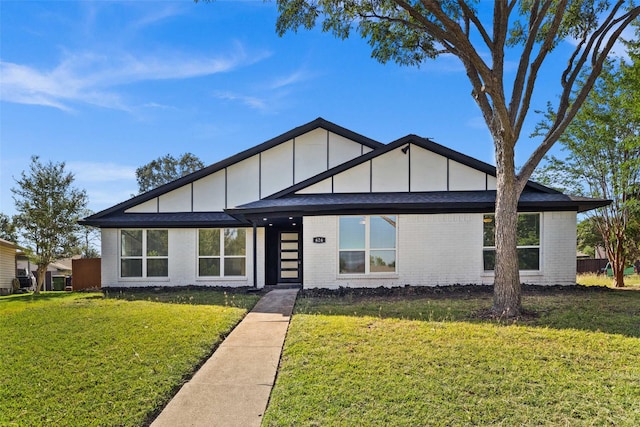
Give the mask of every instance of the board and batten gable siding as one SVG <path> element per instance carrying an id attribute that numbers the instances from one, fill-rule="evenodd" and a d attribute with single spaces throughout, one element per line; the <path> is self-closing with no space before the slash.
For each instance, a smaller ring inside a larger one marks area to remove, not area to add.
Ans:
<path id="1" fill-rule="evenodd" d="M 296 194 L 342 193 L 391 192 L 465 191 L 496 190 L 496 180 L 494 176 L 433 152 L 414 144 L 408 144 L 409 150 L 404 146 L 386 152 L 333 175 L 321 181 L 298 190 Z"/>
<path id="2" fill-rule="evenodd" d="M 372 151 L 370 147 L 322 128 L 318 128 L 281 143 L 183 186 L 127 209 L 126 213 L 189 212 L 218 212 L 228 208 L 259 200 L 350 160 Z"/>
<path id="3" fill-rule="evenodd" d="M 169 260 L 168 270 L 169 278 L 119 278 L 120 265 L 120 229 L 103 228 L 101 242 L 102 259 L 101 268 L 101 287 L 110 287 L 191 286 L 221 286 L 240 287 L 253 286 L 253 229 L 246 228 L 246 277 L 203 278 L 199 278 L 197 273 L 198 265 L 197 245 L 198 229 L 186 228 L 176 228 L 168 229 L 169 247 L 168 261 Z M 256 252 L 257 260 L 257 288 L 264 288 L 265 268 L 264 240 L 265 236 L 263 228 L 258 228 Z"/>
<path id="4" fill-rule="evenodd" d="M 483 265 L 483 214 L 434 214 L 430 215 L 402 214 L 397 216 L 397 269 L 396 274 L 340 275 L 338 271 L 338 236 L 339 216 L 315 216 L 303 218 L 304 288 L 314 288 L 420 286 L 442 286 L 462 284 L 493 284 L 494 277 L 492 272 L 485 272 Z M 535 272 L 524 271 L 520 272 L 522 283 L 540 285 L 566 285 L 575 284 L 576 265 L 575 258 L 576 236 L 576 212 L 541 212 L 541 227 L 540 270 Z M 325 237 L 325 243 L 313 243 L 313 237 Z"/>

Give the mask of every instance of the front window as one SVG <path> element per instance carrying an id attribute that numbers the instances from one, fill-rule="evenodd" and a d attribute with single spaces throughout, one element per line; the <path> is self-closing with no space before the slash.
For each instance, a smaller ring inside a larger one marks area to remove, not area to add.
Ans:
<path id="1" fill-rule="evenodd" d="M 391 273 L 396 272 L 396 231 L 397 227 L 396 216 L 346 216 L 339 219 L 339 274 L 348 274 Z"/>
<path id="2" fill-rule="evenodd" d="M 242 228 L 230 228 L 228 229 L 202 229 L 198 230 L 198 275 L 201 277 L 217 277 L 246 276 L 246 230 Z"/>
<path id="3" fill-rule="evenodd" d="M 519 268 L 521 270 L 540 270 L 540 213 L 533 214 L 519 214 L 517 225 L 517 249 Z M 493 271 L 495 267 L 495 217 L 492 213 L 483 216 L 483 258 L 485 271 Z"/>
<path id="4" fill-rule="evenodd" d="M 168 230 L 146 230 L 138 229 L 136 230 L 121 230 L 120 236 L 121 242 L 121 265 L 120 274 L 122 278 L 131 277 L 168 277 Z"/>

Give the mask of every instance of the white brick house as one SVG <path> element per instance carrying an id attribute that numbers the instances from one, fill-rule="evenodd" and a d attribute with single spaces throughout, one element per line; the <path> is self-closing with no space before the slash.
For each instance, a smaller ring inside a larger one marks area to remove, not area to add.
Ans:
<path id="1" fill-rule="evenodd" d="M 102 287 L 181 286 L 262 286 L 283 283 L 297 283 L 306 288 L 367 287 L 415 285 L 492 284 L 494 259 L 493 218 L 496 179 L 494 167 L 412 134 L 385 145 L 319 118 L 246 151 L 86 218 L 82 223 L 102 228 Z M 522 281 L 533 285 L 575 284 L 576 213 L 606 205 L 608 201 L 566 195 L 530 181 L 520 198 L 518 242 Z"/>

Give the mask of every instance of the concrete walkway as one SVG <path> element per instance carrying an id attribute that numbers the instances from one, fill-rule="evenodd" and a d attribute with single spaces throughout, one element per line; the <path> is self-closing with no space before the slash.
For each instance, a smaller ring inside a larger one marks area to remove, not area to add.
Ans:
<path id="1" fill-rule="evenodd" d="M 152 427 L 215 426 L 260 426 L 275 379 L 283 345 L 298 290 L 293 288 L 269 291 L 235 328 L 189 382 L 185 384 L 151 425 Z"/>

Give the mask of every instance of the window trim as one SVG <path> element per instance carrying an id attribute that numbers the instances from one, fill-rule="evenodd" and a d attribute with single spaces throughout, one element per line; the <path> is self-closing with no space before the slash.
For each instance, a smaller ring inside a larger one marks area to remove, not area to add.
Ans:
<path id="1" fill-rule="evenodd" d="M 140 280 L 157 281 L 166 281 L 170 279 L 169 264 L 169 230 L 162 228 L 123 228 L 118 230 L 118 278 L 122 281 L 136 281 Z M 129 256 L 124 256 L 122 252 L 122 244 L 123 232 L 128 231 L 138 231 L 138 230 L 142 232 L 141 251 L 141 255 Z M 167 234 L 167 255 L 148 255 L 148 231 L 165 231 Z M 140 276 L 122 276 L 122 261 L 127 259 L 133 260 L 140 259 L 142 263 L 142 271 Z M 148 267 L 147 260 L 165 259 L 167 263 L 167 276 L 148 276 Z"/>
<path id="2" fill-rule="evenodd" d="M 248 229 L 244 227 L 228 227 L 222 228 L 214 227 L 206 228 L 202 227 L 196 229 L 196 276 L 197 280 L 217 280 L 221 279 L 230 280 L 247 280 L 247 254 L 249 234 L 247 231 Z M 219 240 L 219 255 L 214 256 L 210 255 L 200 255 L 200 230 L 215 230 L 219 230 L 220 239 Z M 230 229 L 240 230 L 244 230 L 245 235 L 244 240 L 244 255 L 226 255 L 224 245 L 225 247 L 225 230 L 232 230 Z M 219 259 L 220 261 L 219 275 L 200 275 L 200 259 Z M 225 275 L 225 259 L 244 259 L 244 275 Z"/>
<path id="3" fill-rule="evenodd" d="M 525 275 L 539 275 L 543 270 L 543 219 L 544 217 L 543 212 L 518 212 L 518 216 L 523 215 L 538 215 L 539 221 L 539 228 L 538 245 L 517 245 L 515 250 L 524 249 L 538 249 L 538 269 L 519 269 L 520 274 Z M 495 272 L 495 269 L 489 270 L 484 269 L 484 252 L 488 250 L 496 250 L 495 241 L 493 246 L 484 246 L 484 234 L 482 236 L 483 242 L 482 240 L 481 262 L 484 275 L 494 276 Z M 482 223 L 483 231 L 484 232 L 484 220 L 485 216 L 491 216 L 495 217 L 495 213 L 484 213 L 481 217 L 483 221 Z"/>
<path id="4" fill-rule="evenodd" d="M 341 215 L 337 217 L 337 243 L 336 247 L 337 251 L 337 277 L 342 278 L 373 277 L 384 277 L 388 278 L 398 276 L 398 244 L 399 238 L 398 223 L 399 215 L 395 214 L 380 214 L 378 215 Z M 340 249 L 340 220 L 343 218 L 353 218 L 355 217 L 364 217 L 365 223 L 365 240 L 363 249 Z M 395 248 L 371 248 L 371 217 L 382 217 L 384 216 L 395 217 L 396 222 L 395 231 Z M 365 271 L 354 273 L 342 273 L 340 270 L 340 252 L 361 252 L 365 252 Z M 371 272 L 371 264 L 370 255 L 372 251 L 391 251 L 394 250 L 394 271 L 382 272 Z"/>

